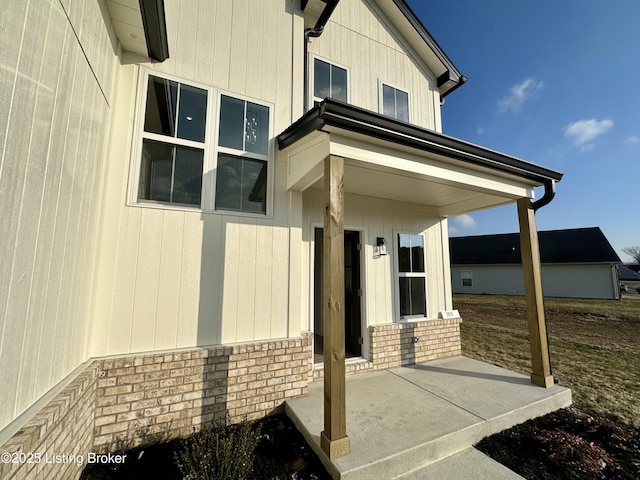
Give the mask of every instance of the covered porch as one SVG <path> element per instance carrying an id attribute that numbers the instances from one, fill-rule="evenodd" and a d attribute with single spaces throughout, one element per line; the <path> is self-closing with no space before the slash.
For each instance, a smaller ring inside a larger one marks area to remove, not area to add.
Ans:
<path id="1" fill-rule="evenodd" d="M 401 479 L 520 478 L 471 447 L 482 438 L 533 418 L 571 405 L 571 393 L 569 389 L 556 385 L 546 389 L 533 385 L 526 376 L 464 357 L 453 357 L 389 370 L 347 376 L 346 381 L 346 418 L 351 447 L 350 455 L 331 460 L 322 450 L 319 433 L 322 429 L 323 384 L 319 382 L 309 385 L 309 396 L 286 401 L 286 412 L 318 455 L 334 479 Z"/>
<path id="2" fill-rule="evenodd" d="M 278 144 L 287 161 L 287 187 L 290 193 L 290 215 L 292 232 L 303 228 L 302 193 L 309 189 L 324 191 L 322 261 L 325 274 L 322 282 L 324 354 L 324 428 L 320 435 L 322 450 L 333 460 L 350 453 L 350 429 L 347 422 L 345 375 L 344 292 L 344 234 L 345 194 L 374 198 L 377 202 L 384 201 L 420 206 L 424 214 L 440 220 L 442 233 L 437 254 L 442 258 L 444 283 L 438 290 L 438 307 L 427 312 L 422 320 L 447 318 L 454 313 L 452 308 L 446 221 L 447 217 L 516 202 L 518 206 L 532 364 L 530 383 L 547 388 L 555 388 L 548 348 L 540 279 L 540 266 L 534 210 L 552 200 L 555 190 L 555 182 L 561 179 L 562 174 L 528 162 L 344 103 L 326 99 L 308 112 L 278 137 Z M 299 280 L 305 274 L 302 270 L 291 274 L 290 292 L 297 292 Z M 544 186 L 544 194 L 540 200 L 534 202 L 534 188 Z M 396 316 L 385 321 L 398 322 L 403 320 Z M 292 250 L 292 266 L 297 255 Z M 292 233 L 291 244 L 296 245 L 295 239 Z"/>

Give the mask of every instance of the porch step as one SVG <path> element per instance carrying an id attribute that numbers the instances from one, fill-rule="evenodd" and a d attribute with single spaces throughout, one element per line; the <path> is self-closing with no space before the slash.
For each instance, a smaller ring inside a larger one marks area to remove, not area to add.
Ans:
<path id="1" fill-rule="evenodd" d="M 321 450 L 319 434 L 323 428 L 323 382 L 315 382 L 309 386 L 309 396 L 286 401 L 285 411 L 308 441 L 334 479 L 357 480 L 361 479 L 430 478 L 409 476 L 430 465 L 437 468 L 436 462 L 448 459 L 440 468 L 446 466 L 463 465 L 469 454 L 462 454 L 482 438 L 533 418 L 571 405 L 571 390 L 556 385 L 548 389 L 532 385 L 528 377 L 464 357 L 454 357 L 416 365 L 346 377 L 347 403 L 347 433 L 350 439 L 351 451 L 349 455 L 330 461 Z"/>
<path id="2" fill-rule="evenodd" d="M 524 480 L 522 477 L 474 448 L 469 448 L 459 453 L 455 454 L 435 463 L 398 477 L 392 480 L 497 480 Z"/>

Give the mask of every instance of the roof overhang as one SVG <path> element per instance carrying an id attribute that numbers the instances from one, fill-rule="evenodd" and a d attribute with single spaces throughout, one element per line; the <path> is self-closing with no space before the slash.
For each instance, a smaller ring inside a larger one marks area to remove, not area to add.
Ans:
<path id="1" fill-rule="evenodd" d="M 377 5 L 397 27 L 403 36 L 434 73 L 437 78 L 438 87 L 441 98 L 443 98 L 465 83 L 467 79 L 460 72 L 431 35 L 426 28 L 404 0 L 374 0 Z"/>
<path id="2" fill-rule="evenodd" d="M 164 0 L 106 0 L 107 9 L 114 31 L 123 50 L 151 58 L 153 60 L 161 62 L 169 57 L 164 5 Z"/>
<path id="3" fill-rule="evenodd" d="M 287 182 L 287 188 L 301 191 L 322 185 L 324 159 L 331 154 L 345 158 L 345 192 L 428 206 L 441 216 L 451 216 L 510 203 L 522 197 L 534 198 L 534 187 L 563 178 L 561 173 L 494 151 L 328 98 L 316 106 L 278 136 L 278 147 L 287 155 L 289 164 Z"/>
<path id="4" fill-rule="evenodd" d="M 370 0 L 392 23 L 409 45 L 434 74 L 437 80 L 437 85 L 441 98 L 443 98 L 465 83 L 467 79 L 460 72 L 431 35 L 426 28 L 404 0 Z M 313 26 L 324 10 L 327 0 L 301 0 L 301 8 L 304 12 L 305 26 L 309 27 Z"/>

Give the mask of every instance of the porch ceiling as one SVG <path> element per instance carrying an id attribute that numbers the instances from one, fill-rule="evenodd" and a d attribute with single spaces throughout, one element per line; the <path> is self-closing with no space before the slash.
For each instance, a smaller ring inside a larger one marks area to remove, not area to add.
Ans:
<path id="1" fill-rule="evenodd" d="M 506 204 L 523 197 L 534 198 L 533 188 L 549 180 L 558 181 L 563 174 L 449 137 L 332 100 L 326 100 L 309 112 L 278 137 L 279 147 L 287 154 L 289 163 L 287 185 L 289 189 L 303 191 L 309 188 L 322 188 L 323 176 L 323 160 L 331 154 L 345 158 L 344 192 L 433 207 L 435 214 L 445 217 Z"/>
<path id="2" fill-rule="evenodd" d="M 491 207 L 513 202 L 515 197 L 506 197 L 485 193 L 460 186 L 445 183 L 411 174 L 405 171 L 387 171 L 379 169 L 375 164 L 368 164 L 346 158 L 344 167 L 345 193 L 374 197 L 402 202 L 406 202 L 433 207 L 441 217 L 459 214 L 474 210 Z M 310 187 L 322 189 L 323 185 L 322 176 Z"/>

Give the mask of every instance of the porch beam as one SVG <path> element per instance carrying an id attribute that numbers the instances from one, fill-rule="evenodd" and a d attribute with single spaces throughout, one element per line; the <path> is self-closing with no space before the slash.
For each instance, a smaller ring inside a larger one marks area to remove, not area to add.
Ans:
<path id="1" fill-rule="evenodd" d="M 531 383 L 548 388 L 554 385 L 554 379 L 552 375 L 543 299 L 539 248 L 536 224 L 532 201 L 528 198 L 520 198 L 517 203 L 520 231 L 520 240 L 525 292 L 526 296 L 527 316 L 532 365 Z"/>
<path id="2" fill-rule="evenodd" d="M 345 358 L 344 267 L 344 158 L 329 155 L 324 161 L 324 196 L 325 204 L 323 242 L 323 302 L 324 344 L 323 348 L 324 360 L 324 430 L 321 434 L 321 447 L 330 459 L 338 458 L 348 454 L 350 450 L 350 442 L 346 432 Z"/>

